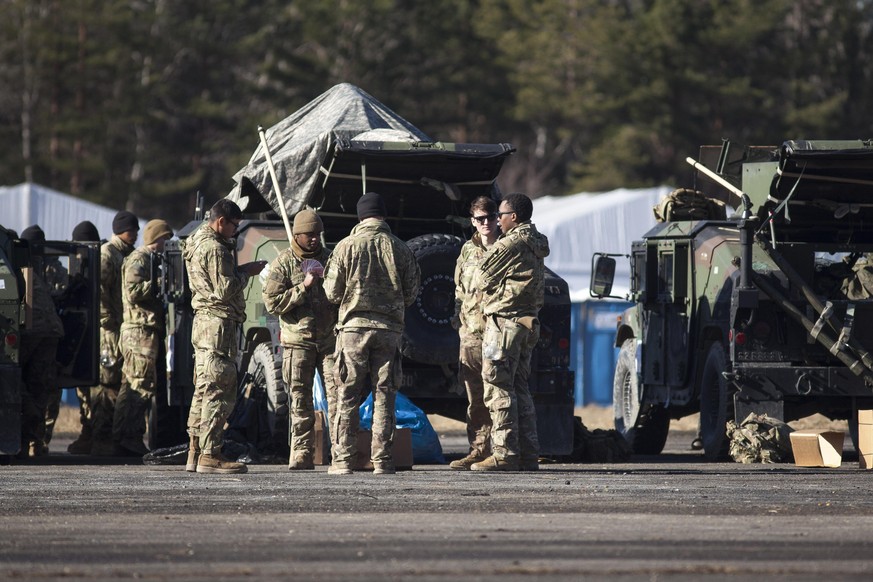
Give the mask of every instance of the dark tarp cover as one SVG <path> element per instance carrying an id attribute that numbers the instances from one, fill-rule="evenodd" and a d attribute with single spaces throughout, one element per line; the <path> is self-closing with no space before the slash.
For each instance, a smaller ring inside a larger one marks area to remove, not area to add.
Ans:
<path id="1" fill-rule="evenodd" d="M 292 216 L 308 204 L 321 176 L 319 169 L 336 141 L 358 139 L 404 142 L 432 142 L 428 136 L 364 91 L 348 83 L 335 86 L 265 132 L 288 216 Z M 228 196 L 245 210 L 248 203 L 245 190 L 241 185 L 246 177 L 257 188 L 276 213 L 280 212 L 263 149 L 260 142 L 248 164 L 234 175 L 235 186 Z"/>

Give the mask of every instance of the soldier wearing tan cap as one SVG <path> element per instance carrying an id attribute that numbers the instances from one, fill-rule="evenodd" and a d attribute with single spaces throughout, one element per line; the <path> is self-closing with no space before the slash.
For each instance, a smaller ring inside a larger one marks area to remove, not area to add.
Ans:
<path id="1" fill-rule="evenodd" d="M 148 452 L 143 440 L 145 432 L 145 415 L 155 393 L 159 374 L 164 373 L 164 367 L 156 364 L 165 350 L 166 330 L 164 308 L 159 294 L 160 283 L 156 264 L 167 240 L 173 236 L 173 231 L 164 220 L 153 220 L 148 222 L 143 231 L 144 245 L 133 251 L 123 262 L 121 282 L 123 309 L 123 321 L 121 325 L 120 343 L 123 354 L 123 374 L 125 379 L 116 402 L 112 432 L 117 454 L 141 456 Z"/>
<path id="2" fill-rule="evenodd" d="M 337 306 L 329 302 L 322 287 L 323 268 L 330 254 L 320 240 L 324 228 L 320 218 L 313 210 L 303 209 L 294 218 L 291 246 L 280 254 L 270 265 L 269 275 L 263 289 L 263 298 L 267 311 L 280 317 L 283 352 L 283 379 L 291 394 L 291 450 L 289 465 L 290 470 L 313 469 L 314 439 L 314 411 L 312 391 L 315 370 L 317 369 L 324 383 L 328 405 L 328 418 L 332 419 L 336 409 L 336 389 L 334 384 L 333 357 L 335 342 L 334 328 L 337 320 Z"/>

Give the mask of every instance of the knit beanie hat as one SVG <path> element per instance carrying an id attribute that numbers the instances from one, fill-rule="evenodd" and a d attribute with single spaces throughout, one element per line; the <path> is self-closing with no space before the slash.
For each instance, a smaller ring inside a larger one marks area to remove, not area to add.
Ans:
<path id="1" fill-rule="evenodd" d="M 71 240 L 76 241 L 82 241 L 99 242 L 100 239 L 98 231 L 96 227 L 92 222 L 85 220 L 74 227 Z"/>
<path id="2" fill-rule="evenodd" d="M 20 240 L 26 240 L 30 242 L 45 242 L 45 235 L 43 230 L 37 225 L 32 225 L 23 230 L 20 236 Z"/>
<path id="3" fill-rule="evenodd" d="M 364 220 L 365 218 L 378 216 L 385 217 L 387 213 L 385 202 L 379 194 L 374 192 L 368 192 L 361 197 L 357 204 L 357 215 L 359 220 Z"/>
<path id="4" fill-rule="evenodd" d="M 292 233 L 294 235 L 308 233 L 320 233 L 324 231 L 323 222 L 316 212 L 308 209 L 305 209 L 298 212 L 295 216 L 293 224 Z"/>
<path id="5" fill-rule="evenodd" d="M 136 217 L 129 211 L 124 210 L 117 213 L 112 222 L 112 228 L 113 234 L 119 234 L 130 231 L 139 231 L 139 224 Z"/>
<path id="6" fill-rule="evenodd" d="M 163 236 L 167 235 L 172 238 L 173 232 L 165 220 L 155 219 L 148 222 L 144 228 L 143 237 L 144 244 L 149 245 L 153 243 Z"/>

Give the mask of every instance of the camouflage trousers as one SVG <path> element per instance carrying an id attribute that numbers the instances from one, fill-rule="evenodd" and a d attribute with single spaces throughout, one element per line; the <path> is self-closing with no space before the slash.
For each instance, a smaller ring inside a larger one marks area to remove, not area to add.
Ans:
<path id="1" fill-rule="evenodd" d="M 330 341 L 328 345 L 292 346 L 284 346 L 282 370 L 283 379 L 291 395 L 289 444 L 292 456 L 296 453 L 302 453 L 311 456 L 314 452 L 315 438 L 315 419 L 313 393 L 314 374 L 317 369 L 323 382 L 328 406 L 328 426 L 332 428 L 337 404 L 337 390 L 334 378 L 334 342 Z M 330 430 L 332 442 L 334 432 Z"/>
<path id="2" fill-rule="evenodd" d="M 129 439 L 142 441 L 146 429 L 145 416 L 150 408 L 152 399 L 156 391 L 157 379 L 157 361 L 163 339 L 160 333 L 156 330 L 144 327 L 122 327 L 120 338 L 123 356 L 123 365 L 122 370 L 125 381 L 119 390 L 115 406 L 112 435 L 114 441 L 119 442 Z"/>
<path id="3" fill-rule="evenodd" d="M 354 462 L 357 452 L 357 436 L 360 421 L 359 408 L 369 374 L 373 386 L 374 404 L 371 449 L 371 460 L 374 465 L 391 465 L 395 417 L 396 392 L 400 384 L 399 348 L 401 333 L 382 329 L 341 329 L 337 338 L 336 352 L 335 379 L 337 386 L 337 412 L 331 426 L 334 443 L 332 459 L 334 465 L 354 468 Z"/>
<path id="4" fill-rule="evenodd" d="M 530 362 L 532 351 L 539 337 L 539 322 L 532 318 L 532 330 L 514 320 L 491 316 L 487 321 L 483 342 L 483 360 L 482 369 L 484 388 L 484 401 L 490 412 L 492 424 L 491 435 L 492 452 L 495 457 L 523 464 L 536 461 L 539 453 L 539 447 L 536 423 L 536 414 L 529 388 Z"/>
<path id="5" fill-rule="evenodd" d="M 489 411 L 484 402 L 484 388 L 482 376 L 482 338 L 472 334 L 462 333 L 460 337 L 459 368 L 459 376 L 466 389 L 468 404 L 466 418 L 466 429 L 471 453 L 480 456 L 485 457 L 491 454 L 490 435 L 492 423 Z"/>
<path id="6" fill-rule="evenodd" d="M 100 385 L 91 391 L 92 433 L 94 440 L 110 442 L 112 437 L 115 407 L 116 402 L 123 379 L 122 371 L 123 357 L 120 348 L 118 331 L 100 327 Z"/>
<path id="7" fill-rule="evenodd" d="M 198 437 L 202 454 L 213 455 L 220 454 L 224 438 L 226 422 L 235 405 L 237 394 L 237 378 L 236 357 L 238 350 L 239 326 L 235 322 L 217 317 L 196 313 L 194 319 L 192 329 L 192 343 L 195 354 L 195 387 L 188 419 L 188 431 L 191 436 Z"/>
<path id="8" fill-rule="evenodd" d="M 48 445 L 52 438 L 54 429 L 59 415 L 63 392 L 62 388 L 57 388 L 50 393 L 48 400 L 46 415 L 45 444 Z M 91 432 L 91 400 L 92 388 L 84 387 L 77 387 L 76 391 L 79 403 L 80 421 L 82 428 L 82 434 L 90 440 Z"/>
<path id="9" fill-rule="evenodd" d="M 46 411 L 49 397 L 55 389 L 57 370 L 56 357 L 58 338 L 25 335 L 22 334 L 19 358 L 21 366 L 23 383 L 21 397 L 21 425 L 22 447 L 26 448 L 31 441 L 40 445 L 45 445 Z"/>

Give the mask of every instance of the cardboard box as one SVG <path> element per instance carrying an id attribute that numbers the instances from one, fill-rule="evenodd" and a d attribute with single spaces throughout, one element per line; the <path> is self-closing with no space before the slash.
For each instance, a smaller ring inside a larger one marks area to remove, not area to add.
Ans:
<path id="1" fill-rule="evenodd" d="M 411 428 L 395 428 L 392 451 L 393 458 L 396 469 L 407 469 L 412 468 L 413 464 Z M 371 445 L 372 435 L 371 431 L 362 431 L 358 433 L 357 443 L 358 447 L 355 470 L 372 470 L 373 466 L 370 460 L 371 454 Z"/>
<path id="2" fill-rule="evenodd" d="M 860 468 L 868 470 L 873 469 L 873 410 L 858 410 L 858 439 L 857 443 L 858 447 L 859 463 Z"/>
<path id="3" fill-rule="evenodd" d="M 813 430 L 801 430 L 790 433 L 790 438 L 796 466 L 811 467 L 840 467 L 842 459 L 842 453 L 845 434 L 841 431 Z"/>
<path id="4" fill-rule="evenodd" d="M 393 448 L 392 450 L 396 469 L 402 469 L 413 468 L 411 429 L 407 428 L 395 428 Z M 323 411 L 315 411 L 315 440 L 314 461 L 315 465 L 329 465 L 331 461 L 329 433 L 326 428 L 326 420 Z M 371 431 L 359 431 L 357 440 L 358 450 L 356 458 L 356 469 L 365 470 L 372 470 L 373 466 L 370 460 L 372 435 Z"/>
<path id="5" fill-rule="evenodd" d="M 314 465 L 329 465 L 331 461 L 330 450 L 330 445 L 329 434 L 326 428 L 326 419 L 323 411 L 317 410 L 315 414 L 314 438 L 315 442 L 314 457 Z"/>

